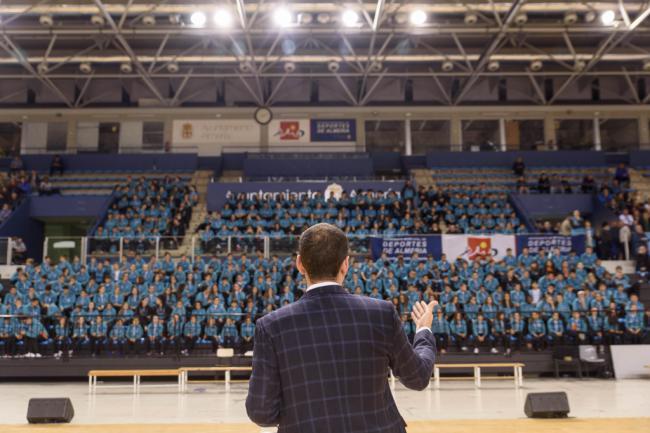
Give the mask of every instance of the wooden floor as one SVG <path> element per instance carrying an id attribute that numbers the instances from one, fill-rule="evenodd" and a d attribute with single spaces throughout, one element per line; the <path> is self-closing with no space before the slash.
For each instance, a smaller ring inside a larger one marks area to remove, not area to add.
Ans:
<path id="1" fill-rule="evenodd" d="M 498 420 L 455 420 L 411 421 L 408 427 L 408 433 L 466 433 L 470 432 L 491 433 L 644 433 L 650 432 L 650 418 L 595 418 L 589 419 L 570 418 L 566 419 L 537 420 L 533 419 Z M 121 424 L 106 425 L 82 424 L 52 425 L 0 425 L 0 433 L 49 433 L 53 432 L 76 433 L 258 433 L 270 430 L 260 428 L 252 424 Z"/>

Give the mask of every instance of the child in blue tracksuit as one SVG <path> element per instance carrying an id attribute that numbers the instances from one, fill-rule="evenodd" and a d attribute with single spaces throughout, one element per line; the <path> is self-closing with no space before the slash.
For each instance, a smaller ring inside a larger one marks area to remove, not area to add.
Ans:
<path id="1" fill-rule="evenodd" d="M 132 323 L 128 326 L 127 326 L 125 335 L 126 339 L 126 351 L 127 355 L 133 354 L 138 355 L 141 351 L 142 345 L 141 340 L 143 336 L 144 332 L 138 317 L 134 317 Z"/>
<path id="2" fill-rule="evenodd" d="M 570 339 L 575 343 L 581 343 L 587 340 L 587 326 L 585 322 L 581 317 L 581 313 L 578 311 L 574 311 L 572 315 L 567 324 L 567 333 Z"/>
<path id="3" fill-rule="evenodd" d="M 625 334 L 627 339 L 629 343 L 634 344 L 639 344 L 642 342 L 644 329 L 643 322 L 643 314 L 638 311 L 637 305 L 631 305 L 630 309 L 627 313 L 625 317 Z"/>
<path id="4" fill-rule="evenodd" d="M 219 343 L 219 328 L 214 317 L 210 317 L 204 329 L 203 334 L 203 340 L 211 343 L 212 351 L 216 353 Z"/>
<path id="5" fill-rule="evenodd" d="M 227 318 L 226 323 L 223 327 L 221 331 L 220 338 L 221 345 L 226 348 L 230 348 L 237 349 L 239 342 L 239 335 L 236 327 L 233 322 L 231 318 Z"/>
<path id="6" fill-rule="evenodd" d="M 472 334 L 470 340 L 474 347 L 474 354 L 478 354 L 480 345 L 484 344 L 488 342 L 492 343 L 490 336 L 488 323 L 485 319 L 483 313 L 478 313 L 475 320 L 472 321 Z"/>
<path id="7" fill-rule="evenodd" d="M 77 353 L 81 350 L 82 345 L 88 342 L 88 327 L 83 316 L 77 318 L 73 325 L 72 333 L 73 351 Z"/>
<path id="8" fill-rule="evenodd" d="M 113 326 L 110 332 L 109 337 L 109 349 L 114 353 L 117 351 L 122 356 L 124 352 L 124 342 L 126 334 L 126 328 L 123 323 L 123 321 L 120 317 Z"/>
<path id="9" fill-rule="evenodd" d="M 171 319 L 166 325 L 167 329 L 167 335 L 165 351 L 166 353 L 170 353 L 170 349 L 173 347 L 175 353 L 178 357 L 182 350 L 183 327 L 184 325 L 180 318 L 180 315 L 174 314 Z"/>
<path id="10" fill-rule="evenodd" d="M 185 344 L 184 350 L 181 352 L 185 355 L 187 355 L 194 350 L 197 341 L 201 335 L 201 325 L 198 320 L 196 315 L 192 315 L 189 321 L 184 325 L 183 332 Z"/>
<path id="11" fill-rule="evenodd" d="M 15 355 L 15 328 L 10 318 L 6 318 L 0 320 L 0 339 L 3 343 L 4 351 L 3 356 L 7 356 L 12 357 Z"/>
<path id="12" fill-rule="evenodd" d="M 41 357 L 39 347 L 39 343 L 42 341 L 47 340 L 48 334 L 45 328 L 38 318 L 27 317 L 23 326 L 23 332 L 25 344 L 26 356 L 29 357 Z"/>
<path id="13" fill-rule="evenodd" d="M 438 348 L 442 354 L 446 353 L 448 346 L 450 333 L 450 329 L 449 324 L 445 318 L 442 309 L 438 309 L 436 315 L 433 320 L 431 329 L 434 336 L 436 340 L 436 344 Z"/>
<path id="14" fill-rule="evenodd" d="M 560 317 L 560 312 L 554 311 L 551 318 L 549 318 L 547 322 L 548 340 L 553 346 L 563 343 L 564 339 L 565 328 L 564 323 Z"/>
<path id="15" fill-rule="evenodd" d="M 255 330 L 255 325 L 252 321 L 251 316 L 246 316 L 245 322 L 241 326 L 241 351 L 244 352 L 251 350 L 253 350 L 254 341 L 253 341 Z"/>
<path id="16" fill-rule="evenodd" d="M 544 342 L 546 338 L 546 326 L 543 321 L 540 317 L 538 311 L 532 311 L 528 326 L 528 333 L 526 337 L 528 344 L 528 348 L 533 348 L 538 351 L 543 350 L 544 346 Z"/>
<path id="17" fill-rule="evenodd" d="M 492 338 L 492 353 L 498 353 L 498 350 L 496 349 L 496 345 L 501 345 L 504 347 L 506 355 L 509 355 L 511 350 L 510 347 L 509 329 L 509 325 L 504 312 L 500 311 L 502 312 L 497 313 L 496 317 L 492 323 L 492 328 L 491 332 Z"/>
<path id="18" fill-rule="evenodd" d="M 162 343 L 164 331 L 163 325 L 160 321 L 160 319 L 157 315 L 153 315 L 152 322 L 147 325 L 146 330 L 147 340 L 146 338 L 147 346 L 147 352 L 149 356 L 154 352 L 157 354 L 163 355 L 162 347 Z"/>
<path id="19" fill-rule="evenodd" d="M 90 326 L 90 334 L 91 352 L 93 356 L 99 356 L 104 347 L 104 345 L 107 335 L 107 324 L 103 321 L 102 316 L 97 316 Z"/>
<path id="20" fill-rule="evenodd" d="M 592 308 L 588 317 L 587 316 L 588 331 L 590 342 L 595 345 L 599 345 L 603 343 L 604 335 L 604 324 L 603 319 L 596 308 Z"/>
<path id="21" fill-rule="evenodd" d="M 455 342 L 457 348 L 463 351 L 467 351 L 467 342 L 468 336 L 467 323 L 463 318 L 462 313 L 456 313 L 453 321 L 449 325 L 453 341 Z"/>

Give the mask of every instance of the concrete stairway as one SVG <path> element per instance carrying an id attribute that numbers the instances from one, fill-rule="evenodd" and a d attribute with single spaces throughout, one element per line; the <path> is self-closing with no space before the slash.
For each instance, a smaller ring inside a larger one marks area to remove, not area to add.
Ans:
<path id="1" fill-rule="evenodd" d="M 631 189 L 635 190 L 639 196 L 639 199 L 644 200 L 648 199 L 650 196 L 650 177 L 645 177 L 644 174 L 650 174 L 650 173 L 643 170 L 629 169 L 630 175 L 630 185 Z"/>
<path id="2" fill-rule="evenodd" d="M 424 186 L 426 187 L 434 185 L 433 174 L 433 170 L 427 169 L 412 169 L 411 171 L 412 177 L 414 181 L 417 186 Z"/>
<path id="3" fill-rule="evenodd" d="M 241 182 L 243 178 L 243 171 L 239 170 L 226 170 L 222 172 L 222 174 L 218 180 L 220 182 Z"/>
<path id="4" fill-rule="evenodd" d="M 63 175 L 55 175 L 50 177 L 53 186 L 60 189 L 63 195 L 107 195 L 111 193 L 116 185 L 123 183 L 128 176 L 135 178 L 141 178 L 139 177 L 160 179 L 169 176 L 173 177 L 178 176 L 187 181 L 191 181 L 192 172 L 153 172 L 127 172 L 121 173 L 117 172 L 103 173 L 80 173 L 70 172 Z"/>
<path id="5" fill-rule="evenodd" d="M 208 170 L 199 170 L 194 173 L 191 182 L 192 185 L 196 186 L 199 197 L 199 201 L 195 207 L 193 208 L 192 217 L 182 244 L 175 250 L 171 250 L 169 251 L 175 258 L 184 254 L 191 256 L 192 241 L 192 237 L 200 224 L 204 221 L 207 215 L 207 189 L 212 177 L 212 171 Z"/>

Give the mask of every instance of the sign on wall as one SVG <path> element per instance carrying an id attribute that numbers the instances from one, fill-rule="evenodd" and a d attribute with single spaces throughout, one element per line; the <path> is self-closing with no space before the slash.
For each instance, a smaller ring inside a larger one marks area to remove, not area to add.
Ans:
<path id="1" fill-rule="evenodd" d="M 277 119 L 269 122 L 269 144 L 282 144 L 286 145 L 299 144 L 306 144 L 310 142 L 310 123 L 308 119 Z"/>
<path id="2" fill-rule="evenodd" d="M 207 119 L 173 120 L 173 144 L 190 145 L 210 144 L 223 145 L 254 144 L 259 144 L 260 140 L 260 127 L 254 120 L 238 119 L 216 119 L 214 120 Z"/>
<path id="3" fill-rule="evenodd" d="M 378 237 L 372 237 L 370 242 L 371 252 L 374 259 L 378 258 L 384 253 L 390 258 L 395 258 L 401 255 L 407 258 L 411 258 L 415 254 L 418 258 L 423 259 L 430 255 L 435 257 L 439 257 L 441 253 L 441 243 L 440 236 L 400 236 L 396 237 L 388 237 L 384 238 Z"/>
<path id="4" fill-rule="evenodd" d="M 316 142 L 352 142 L 356 141 L 356 119 L 311 119 L 311 141 Z"/>
<path id="5" fill-rule="evenodd" d="M 490 255 L 498 260 L 502 259 L 505 255 L 508 248 L 512 249 L 514 255 L 516 244 L 514 235 L 493 235 L 489 236 L 471 235 L 442 235 L 442 250 L 448 257 L 448 259 L 452 261 L 459 257 L 465 260 L 471 260 L 478 259 L 484 256 Z"/>
<path id="6" fill-rule="evenodd" d="M 567 236 L 548 234 L 531 234 L 527 235 L 517 235 L 517 250 L 520 254 L 526 246 L 531 254 L 536 254 L 543 248 L 547 252 L 559 247 L 561 254 L 567 254 L 574 250 L 579 254 L 583 253 L 585 249 L 585 235 Z"/>

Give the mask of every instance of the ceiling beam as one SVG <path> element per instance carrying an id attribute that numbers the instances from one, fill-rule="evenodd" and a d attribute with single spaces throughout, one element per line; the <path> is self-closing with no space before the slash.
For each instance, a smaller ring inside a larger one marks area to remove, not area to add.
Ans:
<path id="1" fill-rule="evenodd" d="M 70 108 L 72 108 L 73 104 L 68 98 L 48 77 L 40 75 L 27 60 L 22 53 L 9 37 L 5 34 L 1 34 L 0 47 L 2 48 L 14 57 L 21 66 L 28 72 L 30 77 L 35 79 L 42 83 L 48 88 L 64 103 Z"/>
<path id="2" fill-rule="evenodd" d="M 498 34 L 494 35 L 491 41 L 485 50 L 481 55 L 476 66 L 472 72 L 472 75 L 466 80 L 454 101 L 456 105 L 460 103 L 479 78 L 478 72 L 484 71 L 491 59 L 491 57 L 500 47 L 507 33 L 506 31 L 515 18 L 526 1 L 527 0 L 515 0 L 506 15 L 505 19 L 502 20 L 501 30 Z"/>
<path id="3" fill-rule="evenodd" d="M 168 103 L 150 77 L 148 72 L 140 62 L 138 57 L 122 34 L 114 20 L 101 0 L 94 0 L 94 2 L 97 7 L 106 20 L 106 21 L 115 33 L 115 38 L 121 46 L 123 50 L 130 59 L 143 82 L 160 102 L 165 105 Z"/>
<path id="4" fill-rule="evenodd" d="M 645 10 L 644 8 L 629 25 L 623 26 L 624 30 L 621 34 L 613 33 L 601 43 L 598 49 L 586 66 L 581 71 L 577 71 L 566 80 L 554 94 L 548 103 L 551 104 L 555 102 L 563 92 L 577 80 L 594 67 L 602 60 L 604 56 L 610 52 L 626 40 L 640 25 L 650 14 L 650 4 L 646 4 Z"/>
<path id="5" fill-rule="evenodd" d="M 376 32 L 379 28 L 384 10 L 385 0 L 377 0 L 374 15 L 372 24 L 372 28 L 373 32 Z"/>

